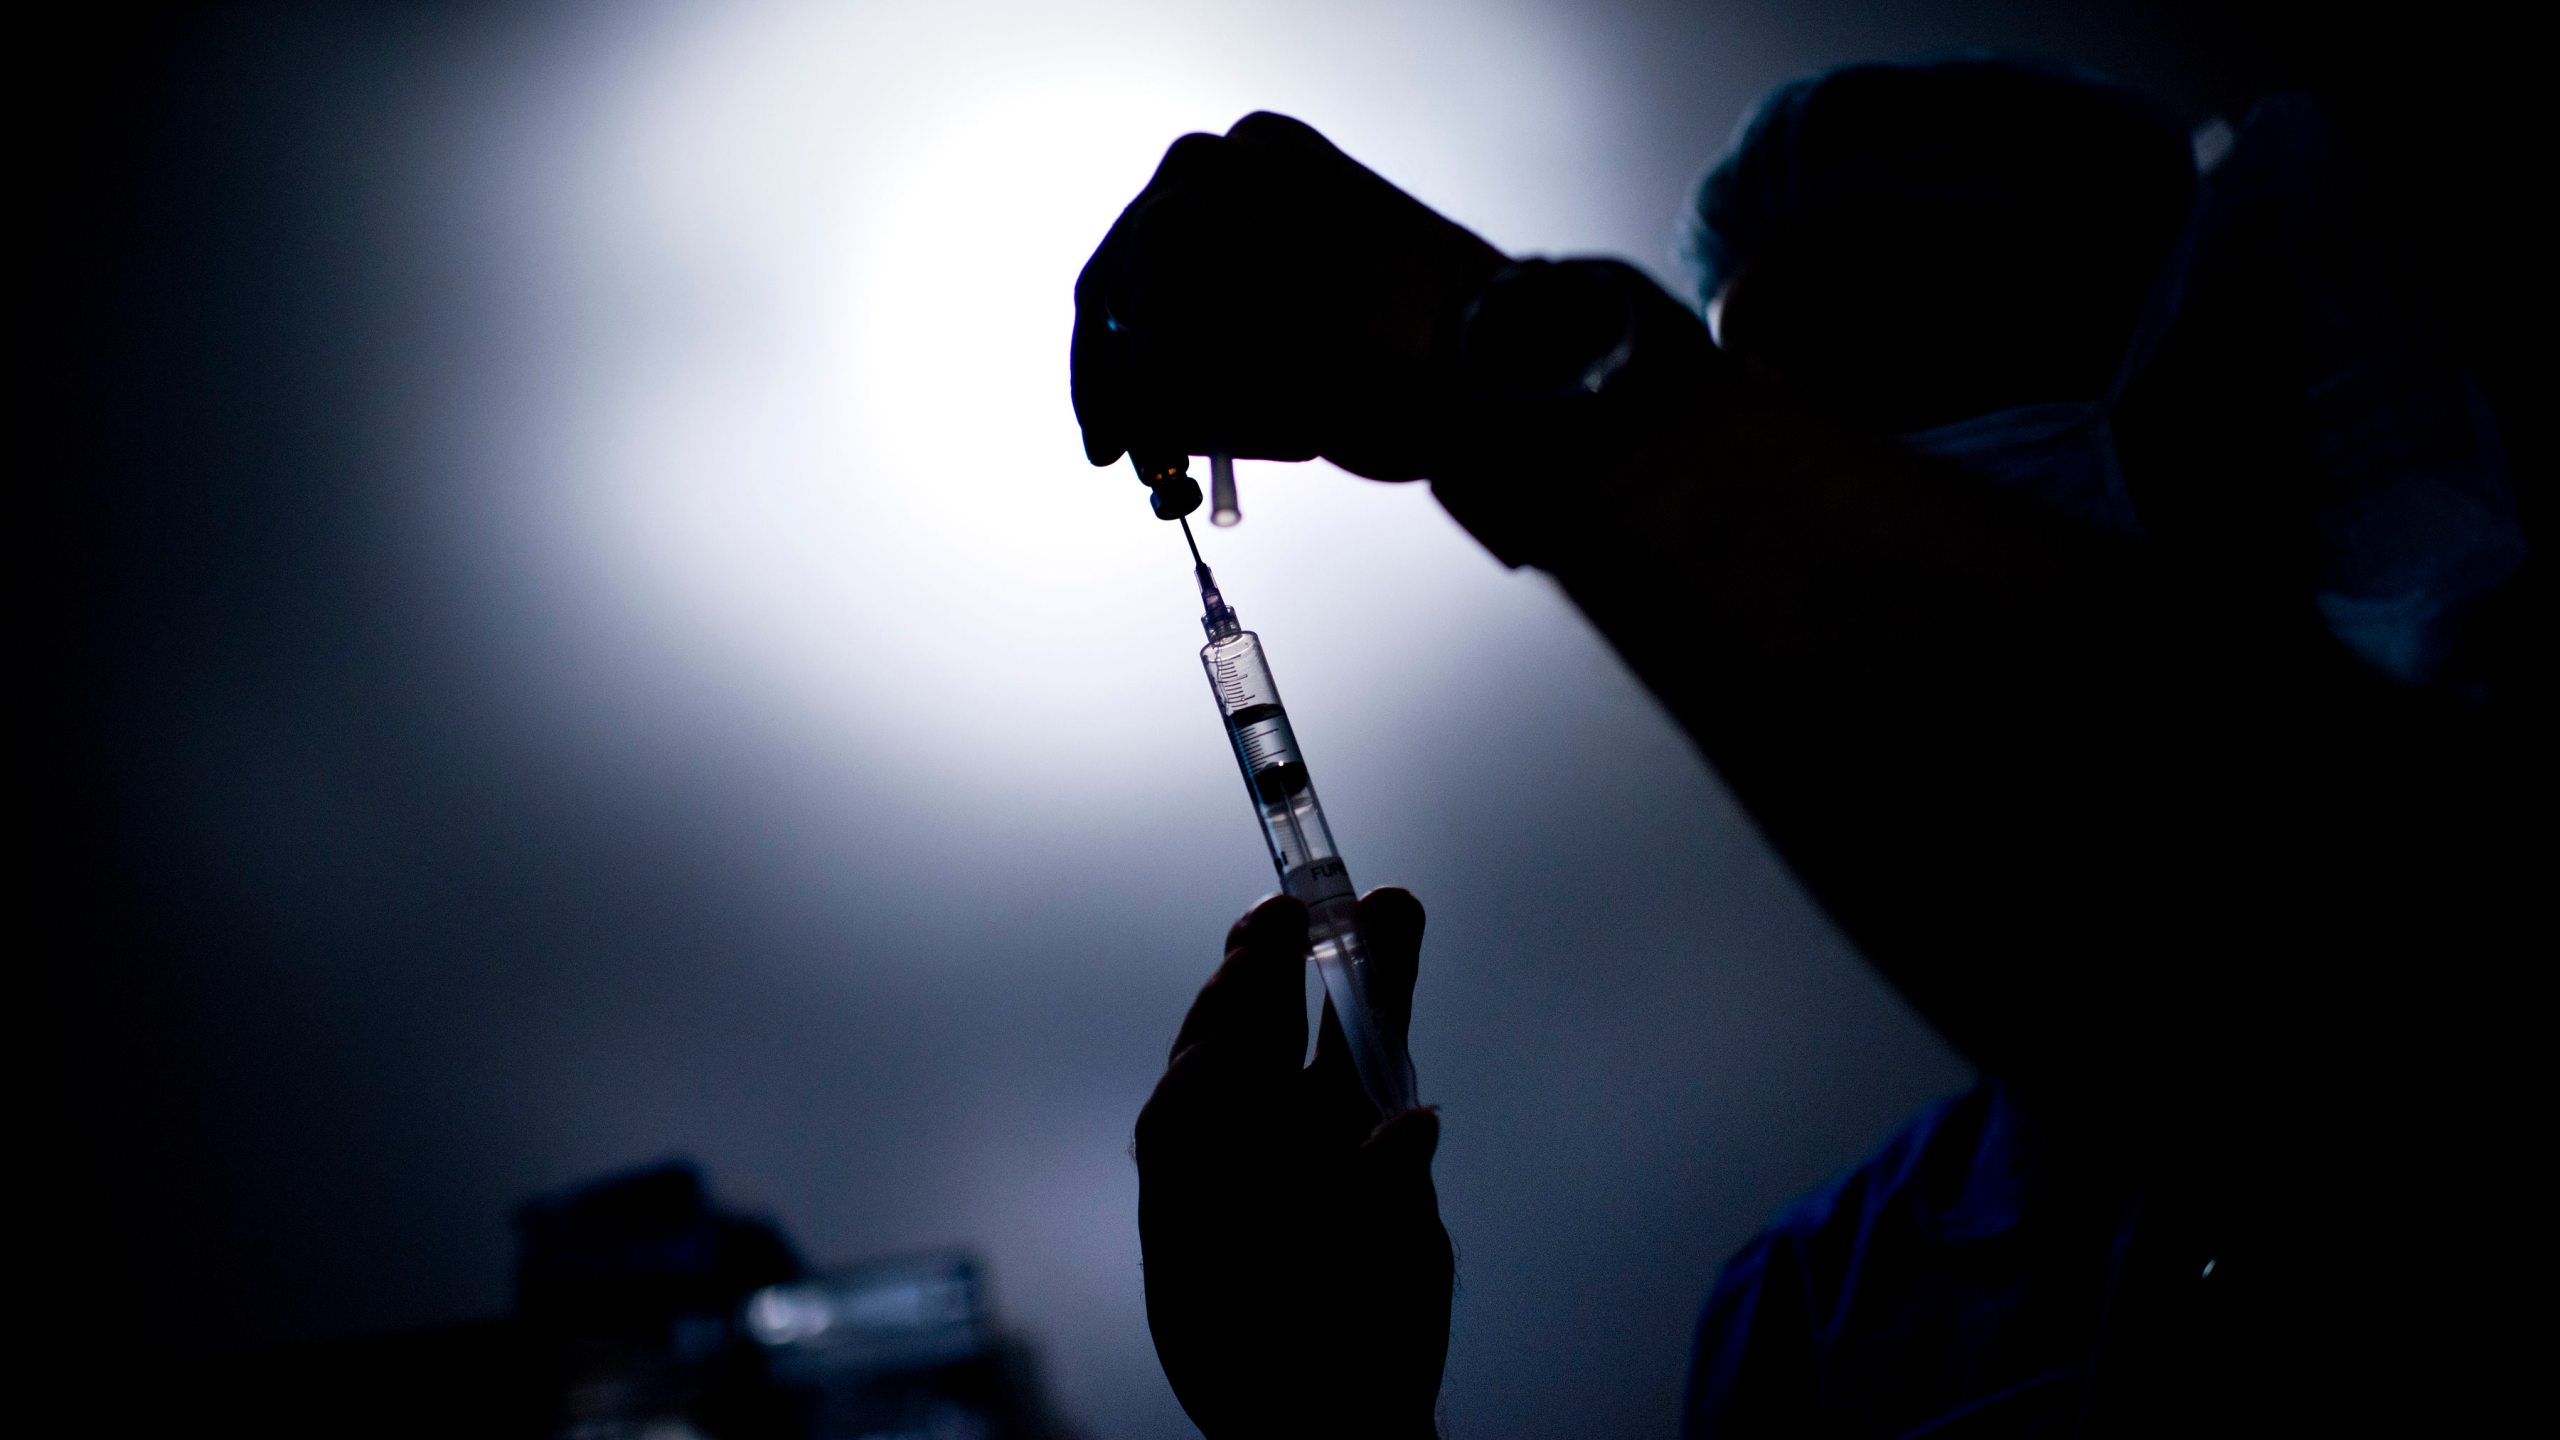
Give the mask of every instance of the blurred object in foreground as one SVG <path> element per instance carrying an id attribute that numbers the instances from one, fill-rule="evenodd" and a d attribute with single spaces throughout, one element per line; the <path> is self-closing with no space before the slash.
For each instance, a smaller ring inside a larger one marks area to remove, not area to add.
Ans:
<path id="1" fill-rule="evenodd" d="M 976 1257 L 957 1249 L 809 1271 L 774 1223 L 721 1209 L 692 1164 L 677 1160 L 541 1197 L 518 1210 L 517 1314 L 510 1318 L 201 1359 L 153 1396 L 97 1397 L 95 1434 L 192 1434 L 209 1415 L 240 1420 L 269 1440 L 477 1436 L 503 1440 L 1073 1440 L 1048 1412 L 1029 1349 L 996 1325 Z"/>
<path id="2" fill-rule="evenodd" d="M 1062 1434 L 1045 1416 L 1027 1347 L 999 1336 L 988 1312 L 976 1262 L 963 1252 L 942 1252 L 851 1267 L 764 1288 L 749 1299 L 744 1310 L 745 1333 L 762 1350 L 772 1391 L 796 1401 L 807 1423 L 795 1433 L 830 1440 L 876 1437 L 930 1437 L 934 1440 L 1001 1440 Z"/>
<path id="3" fill-rule="evenodd" d="M 1013 1440 L 1046 1440 L 1059 1432 L 1045 1420 L 1025 1348 L 997 1334 L 974 1257 L 957 1251 L 871 1262 L 810 1274 L 775 1226 L 715 1207 L 694 1167 L 675 1161 L 534 1202 L 520 1211 L 519 1322 L 553 1368 L 552 1440 Z"/>
<path id="4" fill-rule="evenodd" d="M 798 1435 L 787 1403 L 763 1382 L 760 1353 L 740 1340 L 737 1312 L 748 1293 L 801 1274 L 801 1261 L 774 1225 L 715 1208 L 698 1172 L 687 1162 L 675 1161 L 589 1183 L 525 1204 L 518 1213 L 517 1320 L 548 1378 L 551 1406 L 545 1434 L 568 1440 Z"/>

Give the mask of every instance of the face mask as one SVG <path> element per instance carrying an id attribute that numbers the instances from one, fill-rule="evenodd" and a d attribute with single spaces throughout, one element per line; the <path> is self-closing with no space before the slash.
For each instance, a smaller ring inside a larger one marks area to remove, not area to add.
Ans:
<path id="1" fill-rule="evenodd" d="M 2142 532 L 2125 486 L 2109 418 L 2119 398 L 2151 358 L 2182 302 L 2203 208 L 2201 186 L 2186 223 L 2166 258 L 2110 382 L 2098 397 L 2085 401 L 2043 403 L 2000 410 L 1894 437 L 1906 448 L 1945 459 L 1977 476 L 2024 495 L 2044 509 L 2094 527 L 2135 536 Z"/>
<path id="2" fill-rule="evenodd" d="M 1907 448 L 1947 460 L 1977 476 L 2025 496 L 2045 510 L 2097 528 L 2133 535 L 2141 532 L 2125 488 L 2110 421 L 2111 397 L 2103 401 L 2037 404 L 1998 411 L 1896 437 Z"/>
<path id="3" fill-rule="evenodd" d="M 2473 384 L 2456 369 L 2410 362 L 2404 337 L 2387 327 L 2321 331 L 2322 343 L 2307 358 L 2302 392 L 2313 442 L 2310 477 L 2319 495 L 2304 521 L 2316 527 L 2322 559 L 2315 605 L 2336 640 L 2374 670 L 2409 685 L 2434 684 L 2474 605 L 2521 569 L 2527 552 L 2494 419 Z M 2142 533 L 2124 483 L 2109 419 L 2120 397 L 2150 359 L 2183 301 L 2210 183 L 2200 183 L 2186 228 L 2168 255 L 2109 386 L 2095 400 L 2011 408 L 1896 437 L 1906 447 L 1934 455 L 2091 527 L 2134 537 Z M 2318 193 L 2289 193 L 2327 168 L 2328 126 L 2314 105 L 2298 96 L 2278 96 L 2254 111 L 2232 153 L 2256 156 L 2252 164 L 2227 163 L 2216 179 L 2242 169 L 2241 190 L 2286 192 L 2295 207 L 2317 207 Z M 2331 313 L 2361 313 L 2370 300 L 2334 292 L 2350 279 L 2330 279 L 2322 302 Z"/>

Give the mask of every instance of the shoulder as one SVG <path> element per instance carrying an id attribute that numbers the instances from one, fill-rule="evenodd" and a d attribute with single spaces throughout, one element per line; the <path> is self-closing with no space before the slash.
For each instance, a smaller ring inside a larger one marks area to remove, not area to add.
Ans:
<path id="1" fill-rule="evenodd" d="M 1689 1434 L 1802 1433 L 1808 1429 L 1907 1434 L 1996 1405 L 2002 1414 L 2075 1403 L 2103 1301 L 2120 1198 L 2047 1173 L 2015 1109 L 2001 1093 L 1987 1085 L 1919 1113 L 1860 1164 L 1781 1212 L 1723 1267 L 1697 1327 L 1686 1419 Z"/>

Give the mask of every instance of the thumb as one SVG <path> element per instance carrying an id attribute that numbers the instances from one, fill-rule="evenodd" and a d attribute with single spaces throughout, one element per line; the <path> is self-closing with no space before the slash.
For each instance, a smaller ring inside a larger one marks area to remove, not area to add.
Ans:
<path id="1" fill-rule="evenodd" d="M 1360 1147 L 1364 1164 L 1383 1172 L 1428 1171 L 1440 1137 L 1440 1122 L 1437 1106 L 1419 1106 L 1383 1120 Z"/>
<path id="2" fill-rule="evenodd" d="M 1246 148 L 1284 154 L 1295 154 L 1347 159 L 1340 149 L 1313 127 L 1296 118 L 1268 111 L 1256 111 L 1240 118 L 1225 134 L 1228 140 Z"/>
<path id="3" fill-rule="evenodd" d="M 1356 1154 L 1354 1165 L 1366 1210 L 1389 1227 L 1433 1221 L 1437 1215 L 1436 1191 L 1430 1172 L 1440 1136 L 1440 1119 L 1435 1107 L 1414 1107 L 1379 1124 Z"/>
<path id="4" fill-rule="evenodd" d="M 1400 1042 L 1407 1038 L 1426 916 L 1422 904 L 1410 891 L 1388 885 L 1371 890 L 1358 901 L 1358 925 L 1372 965 L 1374 1003 L 1385 1012 L 1380 1019 Z"/>

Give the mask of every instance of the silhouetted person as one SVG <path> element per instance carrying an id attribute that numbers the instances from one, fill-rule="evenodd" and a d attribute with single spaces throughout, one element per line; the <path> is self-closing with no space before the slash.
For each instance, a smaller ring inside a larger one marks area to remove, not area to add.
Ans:
<path id="1" fill-rule="evenodd" d="M 1771 96 L 1698 196 L 1699 313 L 1615 262 L 1515 262 L 1278 115 L 1178 141 L 1080 277 L 1073 370 L 1089 459 L 1208 451 L 1333 462 L 1379 480 L 1428 479 L 1449 511 L 1502 559 L 1550 571 L 1654 691 L 1859 950 L 1983 1071 L 1985 1087 L 1924 1115 L 1865 1165 L 1783 1216 L 1726 1268 L 1700 1327 L 1688 1422 L 1699 1434 L 2142 1433 L 2319 1428 L 2499 1414 L 2528 1353 L 2490 1307 L 2519 1276 L 2540 1294 L 2539 1222 L 2505 1183 L 2529 1086 L 2518 1004 L 2497 988 L 2524 957 L 2515 698 L 2532 655 L 2517 601 L 2531 574 L 2493 395 L 2468 374 L 2465 334 L 2375 212 L 2398 198 L 2307 97 L 2269 100 L 2201 175 L 2182 125 L 2111 85 L 2034 66 L 1964 61 L 1841 70 Z M 1238 923 L 1137 1129 L 1150 1322 L 1175 1392 L 1208 1434 L 1431 1433 L 1449 1308 L 1450 1254 L 1429 1181 L 1434 1115 L 1373 1116 L 1332 1043 L 1302 1073 L 1301 914 L 1275 899 Z M 1363 903 L 1380 964 L 1409 988 L 1423 926 L 1412 897 L 1382 890 Z"/>

